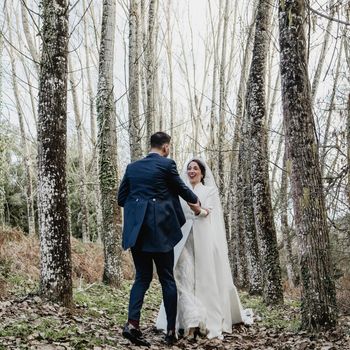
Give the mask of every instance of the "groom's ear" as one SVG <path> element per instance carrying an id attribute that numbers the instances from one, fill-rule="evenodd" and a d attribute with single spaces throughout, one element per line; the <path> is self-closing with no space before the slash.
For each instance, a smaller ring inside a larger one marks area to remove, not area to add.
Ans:
<path id="1" fill-rule="evenodd" d="M 162 152 L 166 155 L 170 154 L 169 153 L 169 144 L 167 143 L 165 144 L 163 144 L 162 148 Z"/>

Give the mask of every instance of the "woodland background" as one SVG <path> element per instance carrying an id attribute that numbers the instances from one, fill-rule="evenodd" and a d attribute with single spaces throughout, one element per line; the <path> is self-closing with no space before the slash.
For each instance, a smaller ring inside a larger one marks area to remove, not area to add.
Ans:
<path id="1" fill-rule="evenodd" d="M 246 304 L 255 307 L 265 323 L 242 333 L 242 347 L 250 348 L 249 341 L 259 336 L 268 343 L 258 344 L 266 349 L 276 329 L 283 329 L 282 335 L 305 348 L 314 340 L 296 332 L 299 326 L 308 332 L 332 329 L 338 323 L 335 335 L 320 335 L 322 344 L 341 348 L 349 338 L 350 286 L 350 134 L 349 43 L 350 2 L 345 0 L 313 1 L 242 1 L 82 0 L 69 3 L 65 1 L 3 0 L 1 4 L 0 71 L 0 296 L 3 300 L 3 334 L 9 347 L 35 333 L 36 329 L 26 329 L 23 334 L 11 326 L 19 321 L 15 309 L 35 309 L 38 314 L 47 312 L 43 297 L 70 307 L 81 300 L 72 294 L 72 286 L 84 296 L 84 307 L 103 314 L 100 326 L 108 333 L 108 324 L 103 317 L 113 317 L 112 297 L 103 305 L 93 303 L 109 294 L 126 303 L 133 271 L 129 256 L 120 250 L 121 211 L 115 205 L 115 194 L 125 167 L 129 162 L 147 154 L 149 135 L 162 129 L 172 136 L 172 156 L 181 170 L 192 154 L 205 158 L 213 170 L 220 190 L 224 210 L 231 264 L 235 283 L 246 294 Z M 151 294 L 149 323 L 158 307 L 160 289 L 156 286 Z M 113 321 L 113 328 L 123 322 L 125 311 Z M 106 334 L 102 343 L 91 341 L 88 346 L 107 346 Z M 40 299 L 22 299 L 35 290 Z M 284 307 L 279 315 L 273 314 L 284 301 Z M 36 336 L 28 341 L 44 342 Z M 281 320 L 296 317 L 288 324 Z M 70 266 L 71 241 L 73 270 Z M 52 322 L 54 330 L 61 319 Z M 112 336 L 110 346 L 118 340 Z M 54 252 L 56 242 L 61 250 Z M 276 340 L 275 347 L 284 340 Z"/>

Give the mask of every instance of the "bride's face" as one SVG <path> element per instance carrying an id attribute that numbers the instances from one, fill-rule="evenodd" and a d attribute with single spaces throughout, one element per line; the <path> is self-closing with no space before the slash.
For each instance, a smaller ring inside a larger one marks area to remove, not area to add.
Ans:
<path id="1" fill-rule="evenodd" d="M 189 163 L 187 167 L 187 175 L 191 184 L 194 185 L 195 185 L 202 181 L 201 180 L 203 175 L 202 174 L 200 168 L 196 162 L 194 161 L 193 161 Z"/>

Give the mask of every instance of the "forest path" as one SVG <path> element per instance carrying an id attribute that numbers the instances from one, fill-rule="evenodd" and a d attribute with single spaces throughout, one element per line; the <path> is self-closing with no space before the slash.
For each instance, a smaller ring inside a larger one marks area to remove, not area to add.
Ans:
<path id="1" fill-rule="evenodd" d="M 75 289 L 74 298 L 76 307 L 72 310 L 67 309 L 46 301 L 34 294 L 27 296 L 10 296 L 4 300 L 0 301 L 0 350 L 19 349 L 61 350 L 66 349 L 141 349 L 132 345 L 122 337 L 121 333 L 123 324 L 126 318 L 130 282 L 126 282 L 121 289 L 116 290 L 100 284 L 87 285 Z M 241 326 L 233 327 L 233 334 L 226 334 L 223 341 L 215 339 L 211 340 L 201 338 L 194 342 L 181 338 L 171 349 L 259 349 L 263 350 L 276 349 L 320 349 L 324 350 L 343 349 L 350 349 L 350 317 L 341 317 L 339 326 L 337 330 L 320 333 L 316 335 L 298 331 L 299 319 L 299 306 L 297 301 L 287 300 L 285 305 L 275 308 L 268 308 L 262 304 L 260 298 L 252 298 L 241 292 L 243 304 L 247 307 L 252 307 L 255 312 L 255 322 L 251 327 Z M 151 349 L 161 349 L 168 348 L 163 342 L 163 335 L 155 331 L 153 326 L 161 296 L 159 285 L 155 280 L 146 297 L 142 318 L 142 329 L 146 337 L 152 344 Z"/>

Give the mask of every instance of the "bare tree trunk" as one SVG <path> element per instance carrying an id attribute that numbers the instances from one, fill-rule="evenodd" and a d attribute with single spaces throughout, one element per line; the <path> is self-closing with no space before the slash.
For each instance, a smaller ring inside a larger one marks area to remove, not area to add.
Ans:
<path id="1" fill-rule="evenodd" d="M 39 71 L 39 56 L 38 51 L 33 40 L 31 32 L 28 18 L 28 14 L 29 8 L 28 8 L 25 0 L 20 0 L 21 7 L 22 23 L 24 35 L 25 35 L 26 41 L 28 45 L 29 51 L 33 60 L 35 63 L 36 72 L 38 73 Z"/>
<path id="2" fill-rule="evenodd" d="M 38 79 L 39 71 L 39 58 L 38 54 L 31 37 L 29 26 L 27 18 L 22 21 L 23 22 L 24 20 L 23 27 L 26 36 L 28 36 L 27 40 L 32 41 L 30 45 L 28 42 L 28 46 L 33 46 L 30 50 L 31 55 L 35 54 L 35 57 L 32 57 L 34 61 L 35 68 L 34 72 L 30 70 L 31 66 L 28 66 L 28 60 L 24 55 L 19 55 L 20 60 L 28 83 L 27 86 L 30 98 L 31 105 L 32 111 L 32 116 L 34 120 L 36 133 L 37 131 L 37 102 L 35 99 L 35 95 L 33 91 L 34 87 L 33 88 L 32 82 L 33 78 Z M 18 41 L 18 47 L 20 52 L 23 52 L 22 37 L 22 31 L 19 27 L 19 20 L 16 14 L 16 29 Z M 21 2 L 22 7 L 22 11 L 27 11 L 27 9 L 23 9 L 23 2 Z M 24 17 L 28 16 L 25 12 Z"/>
<path id="3" fill-rule="evenodd" d="M 218 185 L 221 198 L 224 200 L 225 196 L 224 185 L 225 185 L 224 158 L 224 147 L 225 135 L 226 127 L 225 129 L 226 107 L 226 97 L 227 99 L 226 90 L 226 52 L 227 34 L 229 15 L 229 0 L 226 0 L 225 4 L 224 13 L 223 35 L 220 67 L 219 78 L 219 117 L 218 140 L 218 166 L 217 164 L 218 172 Z"/>
<path id="4" fill-rule="evenodd" d="M 79 195 L 81 210 L 82 239 L 84 243 L 90 242 L 89 217 L 87 189 L 87 184 L 85 164 L 85 159 L 83 147 L 83 131 L 82 120 L 79 109 L 78 102 L 78 98 L 76 90 L 76 85 L 73 73 L 73 70 L 70 58 L 69 59 L 69 79 L 71 87 L 72 98 L 73 102 L 73 109 L 75 118 L 75 122 L 77 134 L 78 151 L 79 159 L 79 180 L 80 186 L 79 190 L 80 196 Z"/>
<path id="5" fill-rule="evenodd" d="M 103 278 L 104 282 L 111 285 L 120 286 L 122 280 L 121 255 L 121 211 L 117 204 L 115 196 L 118 176 L 117 169 L 117 150 L 116 123 L 114 102 L 113 85 L 114 50 L 115 34 L 116 6 L 115 0 L 103 0 L 103 8 L 99 62 L 99 75 L 97 99 L 98 126 L 99 130 L 98 136 L 100 169 L 100 179 L 103 225 L 103 238 L 105 262 Z"/>
<path id="6" fill-rule="evenodd" d="M 146 62 L 147 102 L 147 107 L 145 115 L 146 119 L 146 132 L 147 140 L 149 140 L 151 135 L 154 131 L 154 123 L 156 118 L 155 95 L 155 87 L 156 67 L 155 48 L 156 32 L 155 28 L 156 16 L 157 0 L 150 0 L 149 6 L 148 21 L 148 32 L 147 41 L 146 56 L 145 60 Z"/>
<path id="7" fill-rule="evenodd" d="M 139 62 L 140 58 L 139 41 L 140 19 L 140 5 L 139 0 L 130 0 L 129 19 L 129 94 L 128 98 L 129 112 L 129 138 L 131 161 L 137 160 L 142 157 L 141 138 L 140 120 L 139 101 L 140 86 L 139 79 L 139 74 L 140 66 Z"/>
<path id="8" fill-rule="evenodd" d="M 192 95 L 192 90 L 194 85 L 195 87 L 195 82 L 194 82 L 191 87 L 190 76 L 190 70 L 189 72 L 187 57 L 185 53 L 185 47 L 183 35 L 180 33 L 181 46 L 182 50 L 183 66 L 182 64 L 179 65 L 181 70 L 185 77 L 187 89 L 188 99 L 190 114 L 191 121 L 193 126 L 194 131 L 196 127 L 195 122 L 194 103 L 195 105 L 194 99 Z M 197 145 L 196 141 L 196 137 L 194 137 L 194 141 L 192 147 L 192 151 L 196 151 Z M 193 41 L 190 42 L 193 44 Z"/>
<path id="9" fill-rule="evenodd" d="M 272 96 L 271 101 L 269 105 L 267 123 L 267 131 L 270 131 L 271 129 L 272 120 L 274 112 L 276 105 L 276 100 L 278 95 L 277 92 L 279 92 L 280 82 L 280 74 L 278 74 L 276 78 Z M 267 101 L 269 101 L 268 98 Z"/>
<path id="10" fill-rule="evenodd" d="M 348 94 L 347 109 L 347 113 L 346 130 L 347 150 L 347 169 L 348 167 L 347 174 L 347 193 L 348 203 L 350 206 L 350 93 Z"/>
<path id="11" fill-rule="evenodd" d="M 249 287 L 249 294 L 262 294 L 263 288 L 263 277 L 261 265 L 261 260 L 255 224 L 253 206 L 253 197 L 251 183 L 251 167 L 248 157 L 249 153 L 246 148 L 247 143 L 243 142 L 240 145 L 238 164 L 239 164 L 238 171 L 236 194 L 237 203 L 233 215 L 235 219 L 235 225 L 233 226 L 233 236 L 237 243 L 236 256 L 237 254 L 237 264 L 242 265 L 247 264 L 247 267 L 242 269 L 247 271 L 247 276 L 238 273 L 238 280 L 245 282 L 244 287 Z M 248 129 L 247 125 L 242 124 L 242 137 L 248 137 L 247 133 Z M 245 246 L 240 246 L 241 239 L 241 235 L 245 236 Z M 243 225 L 239 224 L 241 217 L 243 220 Z"/>
<path id="12" fill-rule="evenodd" d="M 311 93 L 312 103 L 314 103 L 317 92 L 318 87 L 324 62 L 327 54 L 327 48 L 331 34 L 331 30 L 333 22 L 330 18 L 333 18 L 335 13 L 336 8 L 334 5 L 334 0 L 331 0 L 329 6 L 329 15 L 330 19 L 329 19 L 325 30 L 324 39 L 322 45 L 321 50 L 319 54 L 319 58 L 317 66 L 314 77 L 312 83 Z"/>
<path id="13" fill-rule="evenodd" d="M 6 221 L 5 218 L 5 205 L 6 199 L 5 195 L 6 173 L 5 169 L 6 159 L 6 142 L 2 134 L 0 138 L 0 227 L 3 229 L 5 226 Z M 2 91 L 1 86 L 0 88 L 0 94 Z M 1 52 L 0 54 L 0 59 L 1 57 Z"/>
<path id="14" fill-rule="evenodd" d="M 72 275 L 70 237 L 68 232 L 66 170 L 66 149 L 67 97 L 67 66 L 68 44 L 68 5 L 66 0 L 41 0 L 41 8 L 43 21 L 41 30 L 42 46 L 39 87 L 38 140 L 38 202 L 41 257 L 41 270 L 40 289 L 42 294 L 52 300 L 58 301 L 67 306 L 72 305 Z"/>
<path id="15" fill-rule="evenodd" d="M 213 22 L 211 6 L 209 0 L 208 2 L 211 19 L 211 29 L 213 37 L 213 45 L 214 57 L 213 61 L 212 86 L 211 104 L 210 113 L 209 141 L 209 147 L 208 164 L 212 171 L 214 175 L 217 175 L 216 147 L 217 143 L 216 136 L 217 114 L 217 78 L 219 67 L 219 46 L 221 33 L 222 23 L 221 19 L 222 15 L 222 0 L 220 0 L 219 7 L 219 17 L 217 26 L 217 30 L 216 35 Z"/>
<path id="16" fill-rule="evenodd" d="M 37 130 L 37 123 L 38 125 L 37 118 L 37 102 L 35 99 L 35 95 L 36 95 L 33 91 L 33 87 L 31 83 L 30 83 L 32 79 L 30 75 L 31 71 L 30 73 L 27 63 L 23 57 L 22 54 L 20 58 L 21 60 L 22 65 L 28 84 L 28 90 L 30 98 L 31 106 L 32 110 L 31 111 L 34 122 L 36 132 Z M 37 78 L 37 73 L 36 76 Z"/>
<path id="17" fill-rule="evenodd" d="M 237 211 L 239 207 L 238 203 L 237 194 L 238 189 L 237 185 L 238 177 L 238 169 L 239 167 L 238 162 L 241 139 L 241 133 L 242 123 L 244 116 L 244 102 L 246 91 L 246 84 L 249 67 L 251 53 L 250 42 L 252 34 L 252 30 L 254 26 L 253 22 L 249 27 L 245 50 L 244 50 L 242 66 L 236 105 L 234 132 L 232 144 L 232 150 L 230 167 L 229 182 L 225 218 L 225 223 L 230 221 L 230 225 L 226 226 L 231 228 L 231 234 L 228 240 L 234 240 L 237 232 L 237 225 L 235 219 L 239 217 Z M 230 252 L 229 256 L 234 259 L 235 253 Z M 233 247 L 233 243 L 228 246 Z M 234 263 L 232 260 L 230 264 Z"/>
<path id="18" fill-rule="evenodd" d="M 288 171 L 287 162 L 288 162 L 286 149 L 285 148 L 283 159 L 283 167 L 281 181 L 281 229 L 283 237 L 283 245 L 285 249 L 286 257 L 286 265 L 288 280 L 291 287 L 293 288 L 298 285 L 299 281 L 295 258 L 294 258 L 292 250 L 292 235 L 293 231 L 288 222 Z"/>
<path id="19" fill-rule="evenodd" d="M 5 188 L 6 174 L 5 170 L 6 158 L 6 140 L 3 136 L 1 131 L 0 138 L 0 227 L 4 229 L 5 223 Z M 0 116 L 2 113 L 2 109 L 3 101 L 2 103 L 3 89 L 2 81 L 3 77 L 3 59 L 2 61 L 3 55 L 3 39 L 2 32 L 0 29 Z"/>
<path id="20" fill-rule="evenodd" d="M 191 148 L 190 152 L 194 152 L 195 154 L 199 154 L 199 150 L 200 142 L 199 144 L 200 126 L 203 130 L 203 125 L 201 119 L 202 115 L 202 111 L 203 101 L 205 94 L 197 91 L 204 91 L 206 84 L 208 73 L 210 61 L 210 55 L 208 54 L 208 50 L 206 50 L 204 58 L 204 72 L 203 77 L 202 84 L 200 88 L 197 87 L 196 76 L 196 63 L 194 55 L 194 49 L 193 32 L 190 24 L 190 34 L 191 38 L 190 42 L 191 52 L 191 57 L 192 71 L 190 71 L 185 49 L 185 40 L 183 36 L 180 31 L 180 36 L 182 51 L 182 56 L 183 66 L 180 62 L 179 66 L 185 78 L 186 82 L 187 92 L 189 104 L 191 123 L 192 121 L 192 131 L 193 135 Z M 191 72 L 193 76 L 193 81 L 191 81 L 190 76 Z"/>
<path id="21" fill-rule="evenodd" d="M 9 50 L 10 59 L 11 63 L 11 73 L 12 85 L 15 99 L 16 109 L 18 116 L 21 138 L 21 145 L 23 152 L 23 157 L 26 175 L 26 201 L 27 209 L 28 229 L 29 235 L 35 235 L 35 219 L 34 204 L 33 187 L 33 183 L 32 168 L 30 158 L 30 153 L 27 141 L 27 137 L 24 124 L 25 120 L 21 104 L 21 98 L 19 92 L 17 81 L 15 55 L 12 45 L 10 45 Z M 13 42 L 12 34 L 12 30 L 10 27 L 10 18 L 7 12 L 7 21 L 9 25 L 9 39 L 11 43 Z"/>
<path id="22" fill-rule="evenodd" d="M 95 99 L 93 91 L 91 77 L 90 56 L 90 52 L 89 48 L 88 41 L 89 40 L 87 27 L 88 27 L 87 21 L 87 17 L 84 15 L 84 31 L 85 61 L 87 69 L 86 73 L 87 77 L 88 91 L 90 118 L 90 131 L 91 139 L 92 155 L 91 166 L 92 170 L 94 187 L 93 188 L 93 206 L 95 210 L 97 231 L 97 237 L 96 241 L 99 243 L 102 243 L 102 218 L 101 197 L 99 179 L 99 164 L 97 147 L 96 132 L 96 124 L 95 103 Z M 83 10 L 85 14 L 86 8 L 86 2 L 87 1 L 83 0 Z"/>
<path id="23" fill-rule="evenodd" d="M 154 130 L 163 130 L 164 118 L 162 114 L 163 104 L 162 89 L 162 85 L 159 80 L 159 76 L 158 67 L 159 64 L 157 60 L 158 54 L 158 44 L 159 22 L 158 18 L 159 10 L 159 0 L 157 0 L 156 3 L 155 9 L 154 36 L 154 68 L 155 66 L 154 73 L 154 108 L 155 112 L 154 121 Z"/>
<path id="24" fill-rule="evenodd" d="M 173 66 L 172 40 L 172 35 L 171 20 L 170 9 L 171 1 L 168 0 L 166 10 L 166 47 L 167 59 L 169 74 L 169 92 L 170 98 L 169 102 L 170 112 L 170 123 L 169 128 L 172 135 L 172 144 L 176 144 L 175 134 L 174 130 L 175 114 L 175 108 L 174 89 Z M 173 158 L 176 157 L 175 147 L 172 147 L 170 156 Z"/>
<path id="25" fill-rule="evenodd" d="M 333 269 L 331 261 L 329 235 L 317 145 L 315 138 L 314 122 L 313 118 L 310 85 L 308 78 L 306 55 L 306 42 L 304 30 L 305 10 L 305 4 L 303 0 L 281 0 L 279 4 L 280 52 L 280 63 L 282 87 L 282 97 L 287 149 L 291 165 L 291 184 L 297 234 L 300 240 L 300 255 L 302 288 L 302 328 L 311 330 L 334 327 L 337 320 L 337 313 L 335 287 L 333 276 Z"/>
<path id="26" fill-rule="evenodd" d="M 321 169 L 321 175 L 324 176 L 326 175 L 326 159 L 328 146 L 329 132 L 331 124 L 331 119 L 334 107 L 334 102 L 337 89 L 339 76 L 340 72 L 340 67 L 342 56 L 344 37 L 344 35 L 341 40 L 337 64 L 335 69 L 335 73 L 333 87 L 330 99 L 326 122 L 326 127 L 325 127 L 323 144 L 322 146 L 320 159 Z"/>
<path id="27" fill-rule="evenodd" d="M 271 185 L 272 189 L 275 184 L 276 180 L 276 176 L 278 168 L 277 163 L 278 165 L 278 161 L 281 157 L 283 143 L 284 137 L 285 136 L 281 135 L 282 131 L 282 125 L 280 125 L 277 131 L 278 134 L 281 134 L 277 137 L 279 137 L 278 142 L 275 159 L 274 160 L 274 166 L 272 170 L 271 181 Z"/>
<path id="28" fill-rule="evenodd" d="M 147 42 L 146 19 L 146 11 L 145 0 L 140 0 L 140 4 L 141 28 L 138 39 L 139 43 L 138 45 L 141 49 L 142 53 L 141 57 L 142 59 L 140 67 L 140 75 L 141 95 L 142 99 L 141 99 L 143 111 L 143 114 L 146 115 L 147 107 L 148 104 L 147 99 L 147 84 L 146 80 L 147 80 L 146 76 L 147 64 Z M 146 150 L 148 145 L 149 139 L 147 139 L 145 143 L 146 143 Z M 146 127 L 147 130 L 147 124 Z"/>
<path id="29" fill-rule="evenodd" d="M 269 25 L 272 7 L 268 1 L 264 0 L 260 0 L 257 13 L 254 46 L 249 78 L 248 82 L 247 105 L 248 122 L 251 122 L 250 131 L 250 145 L 252 168 L 252 180 L 254 213 L 257 233 L 261 240 L 262 246 L 262 265 L 264 272 L 264 301 L 268 304 L 275 304 L 283 302 L 283 294 L 276 233 L 272 209 L 270 187 L 269 182 L 268 159 L 267 136 L 265 124 L 267 120 L 266 115 L 266 95 L 265 91 L 266 69 L 266 62 L 268 50 L 268 37 Z"/>

